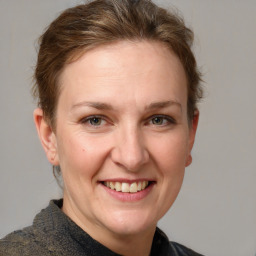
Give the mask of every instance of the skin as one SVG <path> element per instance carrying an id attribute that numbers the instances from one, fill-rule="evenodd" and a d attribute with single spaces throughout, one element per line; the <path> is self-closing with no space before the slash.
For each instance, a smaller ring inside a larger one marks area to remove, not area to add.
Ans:
<path id="1" fill-rule="evenodd" d="M 123 255 L 149 255 L 153 237 L 157 223 L 175 201 L 183 181 L 185 167 L 189 165 L 192 159 L 190 154 L 193 146 L 198 120 L 198 112 L 196 112 L 191 125 L 187 122 L 187 82 L 183 67 L 179 59 L 161 43 L 144 41 L 140 42 L 121 41 L 113 44 L 101 46 L 91 50 L 82 55 L 79 59 L 65 67 L 60 77 L 61 91 L 57 107 L 56 130 L 52 130 L 50 125 L 44 120 L 42 109 L 35 109 L 34 117 L 39 136 L 50 163 L 61 167 L 64 184 L 63 199 L 64 197 L 63 211 L 78 225 L 95 239 L 112 250 Z M 138 200 L 120 200 L 112 195 L 102 182 L 111 180 L 128 181 L 148 180 L 153 182 L 148 193 L 142 198 Z M 91 119 L 96 115 L 98 119 Z"/>

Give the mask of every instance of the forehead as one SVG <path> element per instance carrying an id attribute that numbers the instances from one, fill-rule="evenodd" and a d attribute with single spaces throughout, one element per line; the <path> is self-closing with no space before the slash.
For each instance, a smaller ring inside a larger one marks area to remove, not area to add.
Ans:
<path id="1" fill-rule="evenodd" d="M 66 65 L 60 77 L 61 94 L 59 98 L 65 98 L 66 103 L 75 104 L 73 101 L 91 100 L 104 101 L 108 100 L 113 101 L 113 96 L 117 101 L 122 96 L 121 102 L 124 100 L 132 102 L 139 101 L 142 103 L 148 100 L 156 101 L 169 100 L 171 96 L 173 100 L 186 101 L 187 93 L 185 72 L 181 63 L 177 56 L 168 48 L 163 43 L 146 41 L 136 42 L 122 41 L 111 44 L 97 47 L 86 52 L 78 59 L 71 63 Z"/>

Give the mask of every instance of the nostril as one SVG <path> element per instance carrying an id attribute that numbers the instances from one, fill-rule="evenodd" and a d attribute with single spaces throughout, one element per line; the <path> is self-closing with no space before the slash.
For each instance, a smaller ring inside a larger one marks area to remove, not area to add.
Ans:
<path id="1" fill-rule="evenodd" d="M 133 125 L 119 130 L 115 141 L 116 145 L 112 148 L 111 155 L 112 161 L 116 164 L 120 166 L 129 171 L 135 172 L 141 169 L 141 166 L 148 162 L 149 158 L 149 154 L 145 146 L 141 132 L 137 130 L 136 126 Z"/>
<path id="2" fill-rule="evenodd" d="M 127 170 L 132 172 L 134 171 L 138 171 L 143 165 L 147 163 L 149 158 L 146 154 L 140 153 L 135 154 L 130 152 L 119 152 L 117 150 L 111 154 L 112 161 L 119 166 L 120 166 Z"/>

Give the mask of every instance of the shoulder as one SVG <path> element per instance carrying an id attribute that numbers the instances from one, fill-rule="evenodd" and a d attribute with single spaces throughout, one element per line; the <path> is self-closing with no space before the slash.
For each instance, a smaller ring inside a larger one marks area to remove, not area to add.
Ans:
<path id="1" fill-rule="evenodd" d="M 47 251 L 45 251 L 44 246 L 41 245 L 34 234 L 32 226 L 17 231 L 15 231 L 9 234 L 0 240 L 0 256 L 16 256 L 21 255 L 26 256 L 35 255 L 35 253 L 39 255 L 48 255 Z"/>
<path id="2" fill-rule="evenodd" d="M 35 217 L 31 226 L 25 228 L 11 233 L 6 236 L 0 240 L 0 256 L 28 256 L 41 255 L 45 256 L 62 255 L 74 255 L 72 254 L 63 254 L 63 248 L 64 244 L 66 249 L 70 246 L 65 244 L 67 240 L 64 239 L 67 228 L 63 227 L 65 224 L 63 215 L 60 209 L 60 205 L 62 204 L 62 200 L 52 200 L 49 205 L 38 213 Z"/>
<path id="3" fill-rule="evenodd" d="M 173 253 L 169 255 L 178 256 L 204 256 L 201 254 L 197 253 L 194 251 L 178 243 L 174 242 L 169 242 L 169 252 Z"/>

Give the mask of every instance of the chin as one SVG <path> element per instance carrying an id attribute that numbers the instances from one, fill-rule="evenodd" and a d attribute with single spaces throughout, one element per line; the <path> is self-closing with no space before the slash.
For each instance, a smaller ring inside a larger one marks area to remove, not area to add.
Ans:
<path id="1" fill-rule="evenodd" d="M 154 230 L 156 226 L 157 222 L 153 217 L 152 219 L 152 215 L 144 212 L 141 212 L 137 210 L 131 210 L 129 211 L 123 211 L 115 212 L 109 216 L 109 221 L 106 220 L 108 219 L 104 219 L 108 222 L 104 224 L 110 231 L 119 235 L 120 236 L 126 236 L 139 234 L 144 232 L 148 230 Z"/>

